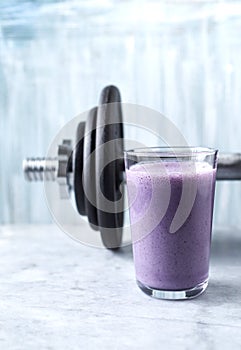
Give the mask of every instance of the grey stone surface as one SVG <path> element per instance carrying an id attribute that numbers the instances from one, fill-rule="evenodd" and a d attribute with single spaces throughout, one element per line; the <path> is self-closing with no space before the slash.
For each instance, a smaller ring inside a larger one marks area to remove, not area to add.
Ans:
<path id="1" fill-rule="evenodd" d="M 0 226 L 0 250 L 1 254 L 0 275 L 0 349 L 143 349 L 147 348 L 160 349 L 241 349 L 241 231 L 215 231 L 212 254 L 210 285 L 205 293 L 197 299 L 179 302 L 155 300 L 142 293 L 135 284 L 134 269 L 130 247 L 126 247 L 116 253 L 102 249 L 87 247 L 72 240 L 53 225 L 47 226 Z M 79 228 L 89 234 L 93 233 L 86 224 Z"/>

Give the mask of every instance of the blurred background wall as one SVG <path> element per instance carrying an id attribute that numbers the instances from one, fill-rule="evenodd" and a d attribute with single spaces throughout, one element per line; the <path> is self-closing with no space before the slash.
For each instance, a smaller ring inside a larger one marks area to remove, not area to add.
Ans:
<path id="1" fill-rule="evenodd" d="M 222 151 L 241 151 L 241 1 L 176 1 L 112 0 L 26 1 L 0 0 L 0 223 L 50 222 L 50 216 L 44 201 L 43 185 L 25 183 L 21 170 L 22 159 L 27 156 L 45 155 L 51 141 L 59 129 L 74 116 L 90 108 L 97 103 L 101 89 L 111 82 L 120 88 L 123 101 L 145 105 L 161 112 L 176 124 L 191 145 L 201 145 L 215 147 Z M 215 207 L 215 224 L 221 226 L 241 226 L 240 208 L 241 204 L 241 182 L 218 183 Z"/>

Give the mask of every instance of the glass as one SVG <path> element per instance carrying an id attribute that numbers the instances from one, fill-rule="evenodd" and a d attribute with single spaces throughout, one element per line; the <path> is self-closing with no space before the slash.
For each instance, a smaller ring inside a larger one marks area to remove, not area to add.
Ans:
<path id="1" fill-rule="evenodd" d="M 134 259 L 137 283 L 141 290 L 151 296 L 163 299 L 189 299 L 197 296 L 204 292 L 208 284 L 211 237 L 217 158 L 217 150 L 198 147 L 165 147 L 161 148 L 147 148 L 125 151 L 125 161 L 128 196 Z"/>

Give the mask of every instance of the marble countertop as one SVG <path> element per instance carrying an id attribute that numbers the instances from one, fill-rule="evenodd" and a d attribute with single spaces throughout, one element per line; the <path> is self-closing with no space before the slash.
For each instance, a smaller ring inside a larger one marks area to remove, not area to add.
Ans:
<path id="1" fill-rule="evenodd" d="M 241 230 L 215 231 L 212 251 L 210 284 L 206 292 L 196 299 L 185 301 L 165 301 L 152 299 L 140 291 L 136 285 L 131 251 L 131 247 L 123 248 L 117 253 L 101 249 L 87 247 L 72 240 L 53 225 L 47 226 L 0 226 L 0 239 L 1 260 L 0 269 L 0 349 L 112 349 L 144 349 L 148 348 L 161 349 L 241 349 Z M 86 224 L 80 229 L 89 230 Z"/>

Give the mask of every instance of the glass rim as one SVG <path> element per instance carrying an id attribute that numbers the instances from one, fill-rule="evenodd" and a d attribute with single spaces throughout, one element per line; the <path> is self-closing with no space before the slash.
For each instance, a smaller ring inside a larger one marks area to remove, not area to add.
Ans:
<path id="1" fill-rule="evenodd" d="M 206 147 L 198 146 L 165 146 L 161 147 L 144 147 L 136 148 L 128 150 L 124 150 L 124 154 L 126 155 L 139 156 L 156 156 L 154 157 L 160 156 L 165 157 L 163 156 L 172 157 L 188 157 L 202 154 L 205 155 L 215 155 L 218 153 L 218 149 Z"/>

